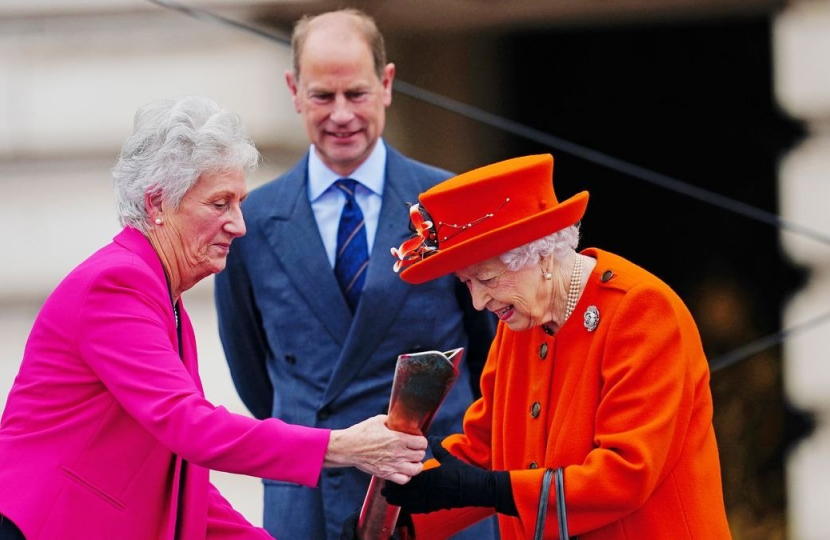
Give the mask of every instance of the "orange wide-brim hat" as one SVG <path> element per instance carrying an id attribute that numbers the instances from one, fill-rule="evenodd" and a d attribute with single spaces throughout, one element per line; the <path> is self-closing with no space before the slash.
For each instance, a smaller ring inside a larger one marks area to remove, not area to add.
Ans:
<path id="1" fill-rule="evenodd" d="M 560 203 L 553 190 L 553 156 L 545 154 L 511 159 L 476 169 L 449 179 L 419 195 L 419 215 L 413 210 L 411 214 L 417 235 L 392 253 L 401 259 L 395 269 L 403 268 L 401 278 L 416 285 L 483 261 L 553 233 L 580 221 L 585 212 L 589 196 L 586 190 Z"/>

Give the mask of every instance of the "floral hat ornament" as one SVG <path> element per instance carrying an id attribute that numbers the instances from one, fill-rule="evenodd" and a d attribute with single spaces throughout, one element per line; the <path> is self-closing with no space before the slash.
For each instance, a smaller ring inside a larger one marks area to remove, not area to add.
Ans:
<path id="1" fill-rule="evenodd" d="M 396 260 L 393 268 L 405 281 L 416 284 L 425 282 L 485 260 L 572 225 L 582 219 L 587 205 L 588 193 L 583 191 L 560 203 L 555 196 L 552 179 L 554 158 L 548 153 L 511 159 L 476 169 L 447 180 L 420 194 L 418 204 L 410 206 L 410 217 L 415 234 L 397 248 L 390 249 Z"/>
<path id="2" fill-rule="evenodd" d="M 392 269 L 397 273 L 403 268 L 413 263 L 426 257 L 432 252 L 437 251 L 436 232 L 432 221 L 425 219 L 418 204 L 412 204 L 409 211 L 412 227 L 415 233 L 413 237 L 406 241 L 398 248 L 392 247 L 391 249 L 392 255 L 398 258 Z"/>

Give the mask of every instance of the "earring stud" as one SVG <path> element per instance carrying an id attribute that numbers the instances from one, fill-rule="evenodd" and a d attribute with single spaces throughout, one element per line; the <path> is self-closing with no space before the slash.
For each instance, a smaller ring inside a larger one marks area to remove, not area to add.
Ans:
<path id="1" fill-rule="evenodd" d="M 544 271 L 541 273 L 545 280 L 552 280 L 552 275 L 550 272 Z"/>
<path id="2" fill-rule="evenodd" d="M 156 217 L 158 218 L 155 218 L 155 224 L 157 225 L 161 225 L 163 222 L 161 218 L 160 217 Z"/>

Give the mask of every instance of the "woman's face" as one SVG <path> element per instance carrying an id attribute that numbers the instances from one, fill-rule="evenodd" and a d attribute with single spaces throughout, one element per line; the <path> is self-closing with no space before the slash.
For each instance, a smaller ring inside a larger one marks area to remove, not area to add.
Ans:
<path id="1" fill-rule="evenodd" d="M 164 233 L 170 236 L 175 261 L 184 291 L 206 276 L 223 271 L 232 240 L 245 234 L 246 230 L 241 210 L 241 203 L 247 196 L 244 172 L 240 169 L 227 172 L 203 174 L 186 193 L 177 209 L 164 212 Z"/>
<path id="2" fill-rule="evenodd" d="M 486 309 L 492 312 L 512 330 L 522 331 L 552 320 L 550 296 L 550 288 L 546 286 L 539 267 L 532 266 L 511 272 L 498 257 L 494 257 L 460 270 L 454 273 L 469 289 L 474 307 L 478 310 Z"/>

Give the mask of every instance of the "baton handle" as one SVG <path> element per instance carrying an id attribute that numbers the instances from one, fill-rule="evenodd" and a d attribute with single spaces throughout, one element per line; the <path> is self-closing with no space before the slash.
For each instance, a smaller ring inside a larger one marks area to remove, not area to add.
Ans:
<path id="1" fill-rule="evenodd" d="M 463 347 L 444 353 L 432 351 L 398 356 L 386 426 L 392 430 L 417 435 L 425 435 L 434 416 L 458 376 L 458 366 L 463 355 Z M 386 480 L 373 476 L 370 482 L 357 525 L 357 539 L 362 540 L 388 540 L 393 533 L 401 508 L 388 503 L 381 493 Z"/>

